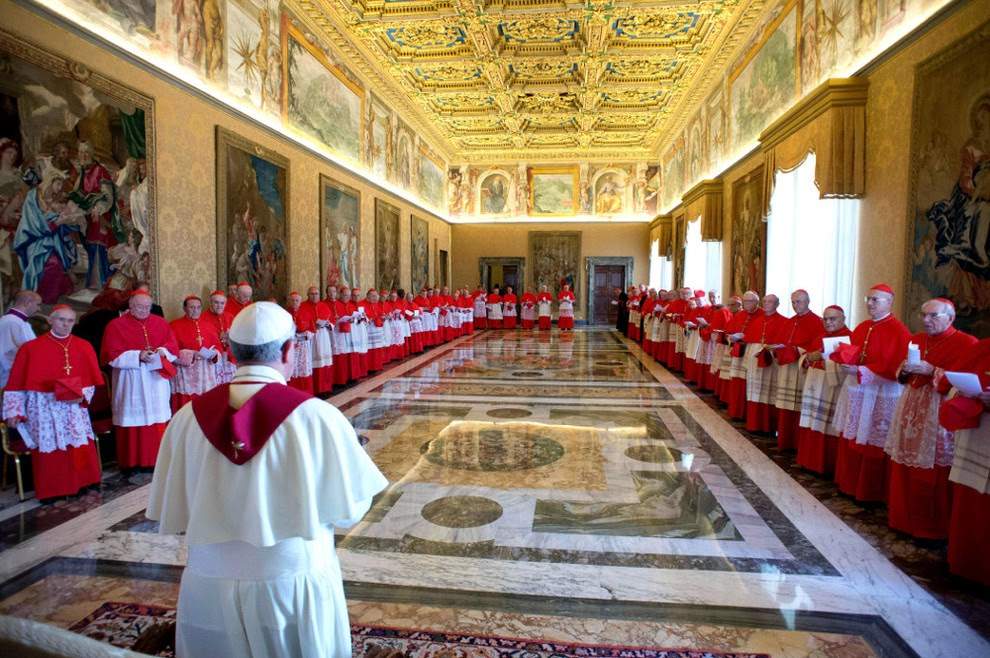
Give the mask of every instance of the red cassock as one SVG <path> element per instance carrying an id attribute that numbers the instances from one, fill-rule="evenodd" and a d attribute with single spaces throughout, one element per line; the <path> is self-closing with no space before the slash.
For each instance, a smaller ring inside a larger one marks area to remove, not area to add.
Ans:
<path id="1" fill-rule="evenodd" d="M 502 329 L 504 326 L 504 319 L 493 319 L 492 317 L 488 317 L 487 322 L 488 328 L 493 329 Z M 488 305 L 502 304 L 502 295 L 492 294 L 487 294 L 486 303 Z"/>
<path id="2" fill-rule="evenodd" d="M 431 311 L 432 306 L 427 296 L 423 295 L 418 295 L 413 299 L 413 303 L 421 312 L 424 315 Z M 422 335 L 422 342 L 425 348 L 435 345 L 435 335 L 428 327 L 424 319 Z"/>
<path id="3" fill-rule="evenodd" d="M 320 320 L 333 323 L 333 316 L 329 305 L 322 301 L 312 302 L 307 299 L 302 302 L 300 308 L 300 313 L 304 314 L 306 318 L 312 321 L 312 325 L 316 328 L 316 321 Z M 313 372 L 313 386 L 316 394 L 331 392 L 334 384 L 334 364 L 328 366 L 314 367 Z M 316 340 L 314 336 L 314 349 Z"/>
<path id="4" fill-rule="evenodd" d="M 202 348 L 224 350 L 218 334 L 212 322 L 207 320 L 204 313 L 199 319 L 193 320 L 185 316 L 173 320 L 170 325 L 177 341 L 179 350 L 190 350 L 197 352 Z M 185 394 L 173 392 L 172 397 L 172 408 L 174 413 L 184 405 L 199 396 L 201 394 Z"/>
<path id="5" fill-rule="evenodd" d="M 517 325 L 517 315 L 509 315 L 505 313 L 504 308 L 510 304 L 515 312 L 515 307 L 518 302 L 517 296 L 513 293 L 510 293 L 502 296 L 503 312 L 503 329 L 515 329 Z"/>
<path id="6" fill-rule="evenodd" d="M 308 332 L 315 335 L 315 323 L 313 318 L 300 307 L 298 310 L 287 309 L 291 315 L 296 328 L 296 333 L 300 333 Z M 312 374 L 301 376 L 294 375 L 288 380 L 288 385 L 299 390 L 312 394 L 314 391 L 314 378 Z M 310 336 L 310 351 L 313 336 Z M 302 348 L 297 345 L 297 350 Z"/>
<path id="7" fill-rule="evenodd" d="M 683 358 L 684 377 L 688 382 L 699 384 L 699 379 L 697 363 L 695 358 L 696 354 L 686 351 Z M 710 311 L 712 307 L 703 307 L 701 308 L 689 308 L 684 318 L 684 325 L 688 322 L 694 322 L 697 326 L 699 318 L 704 318 Z M 685 339 L 686 344 L 688 339 Z"/>
<path id="8" fill-rule="evenodd" d="M 347 346 L 339 353 L 335 347 L 333 370 L 334 384 L 342 386 L 346 385 L 353 379 L 351 368 L 354 353 L 345 351 L 351 347 Z M 329 311 L 329 318 L 334 326 L 334 341 L 336 346 L 338 341 L 346 342 L 336 335 L 339 330 L 341 334 L 350 332 L 350 324 L 343 327 L 337 327 L 338 318 L 347 315 L 347 305 L 339 299 L 333 300 L 326 299 L 324 303 Z"/>
<path id="9" fill-rule="evenodd" d="M 806 351 L 815 351 L 822 342 L 821 338 L 824 334 L 823 318 L 810 311 L 802 315 L 796 315 L 788 319 L 784 332 L 786 338 L 781 342 L 786 346 Z M 800 410 L 778 409 L 776 411 L 776 424 L 778 449 L 785 450 L 791 450 L 796 449 L 800 417 Z"/>
<path id="10" fill-rule="evenodd" d="M 688 311 L 688 302 L 681 299 L 675 299 L 668 304 L 667 309 L 665 313 L 668 317 L 666 321 L 670 323 L 671 330 L 668 333 L 668 341 L 666 341 L 661 349 L 661 361 L 664 365 L 673 370 L 680 370 L 682 365 L 682 357 L 676 353 L 676 347 L 675 332 L 679 330 L 679 319 Z"/>
<path id="11" fill-rule="evenodd" d="M 838 436 L 830 435 L 804 427 L 800 427 L 797 434 L 797 450 L 796 463 L 801 467 L 820 474 L 829 475 L 833 473 L 835 465 L 838 446 Z M 851 336 L 853 332 L 846 327 L 836 332 L 825 332 L 807 351 L 820 352 L 824 349 L 823 338 L 829 338 Z M 821 370 L 825 367 L 823 361 L 818 360 L 809 367 Z"/>
<path id="12" fill-rule="evenodd" d="M 178 344 L 168 322 L 159 316 L 150 315 L 143 321 L 136 320 L 129 312 L 124 314 L 107 324 L 100 350 L 100 361 L 107 365 L 128 351 L 156 350 L 163 347 L 174 355 L 178 355 Z M 114 426 L 117 449 L 118 465 L 121 469 L 140 468 L 153 468 L 156 464 L 160 443 L 168 421 L 140 426 Z"/>
<path id="13" fill-rule="evenodd" d="M 229 314 L 232 318 L 237 316 L 244 308 L 252 303 L 242 304 L 237 300 L 233 298 L 229 298 L 225 306 L 225 313 Z"/>
<path id="14" fill-rule="evenodd" d="M 449 315 L 454 307 L 454 299 L 450 296 L 440 295 L 438 303 L 441 308 L 441 315 L 445 317 L 442 321 L 446 323 L 441 329 L 441 334 L 444 341 L 447 342 L 457 337 L 456 330 L 450 323 L 450 319 Z"/>
<path id="15" fill-rule="evenodd" d="M 465 294 L 460 297 L 458 302 L 458 306 L 462 311 L 462 316 L 461 335 L 473 334 L 474 329 L 473 318 L 473 300 L 469 295 Z"/>
<path id="16" fill-rule="evenodd" d="M 373 342 L 371 339 L 371 332 L 381 332 L 384 337 L 384 321 L 383 308 L 381 302 L 374 303 L 364 300 L 358 304 L 364 310 L 369 322 L 368 367 L 369 372 L 380 371 L 384 368 L 386 348 L 385 349 L 383 342 Z"/>
<path id="17" fill-rule="evenodd" d="M 569 316 L 565 316 L 563 312 L 559 312 L 558 319 L 558 328 L 562 330 L 573 330 L 574 324 L 573 307 Z M 558 302 L 566 300 L 570 301 L 572 306 L 576 298 L 573 292 L 569 291 L 561 291 L 558 295 Z"/>
<path id="18" fill-rule="evenodd" d="M 5 391 L 29 391 L 45 393 L 56 392 L 56 382 L 70 380 L 73 388 L 100 387 L 104 381 L 95 352 L 88 342 L 76 337 L 60 340 L 49 333 L 23 344 L 17 352 Z M 35 496 L 39 499 L 73 495 L 84 487 L 99 483 L 101 479 L 101 467 L 95 441 L 88 441 L 85 445 L 54 450 L 50 452 L 31 451 Z M 71 372 L 66 374 L 66 355 Z"/>
<path id="19" fill-rule="evenodd" d="M 743 309 L 735 315 L 728 330 L 728 334 L 743 333 L 742 345 L 735 344 L 730 348 L 734 351 L 745 351 L 751 349 L 758 349 L 758 346 L 752 347 L 747 343 L 758 342 L 762 331 L 754 331 L 756 327 L 763 328 L 756 323 L 763 317 L 764 312 L 760 307 L 751 313 Z M 730 381 L 725 401 L 728 405 L 728 413 L 731 418 L 738 420 L 743 419 L 746 413 L 746 381 L 745 374 L 741 377 L 733 376 Z M 734 362 L 737 357 L 733 357 Z"/>
<path id="20" fill-rule="evenodd" d="M 970 451 L 976 443 L 979 452 L 986 456 L 986 445 L 990 437 L 990 411 L 977 400 L 965 399 L 942 403 L 941 419 L 948 420 L 945 411 L 947 406 L 960 402 L 970 403 L 979 416 L 972 423 L 957 427 L 946 422 L 942 423 L 944 427 L 956 431 L 956 454 L 953 465 L 951 503 L 952 507 L 948 533 L 948 560 L 950 572 L 990 587 L 990 560 L 987 555 L 987 548 L 990 544 L 990 493 L 987 489 L 985 470 L 985 456 L 979 460 L 972 460 L 972 469 L 964 468 L 960 457 L 961 437 Z M 990 389 L 990 339 L 981 340 L 972 352 L 964 370 L 979 375 L 982 390 Z M 976 479 L 970 487 L 961 480 Z M 964 438 L 960 435 L 965 428 L 966 432 Z M 966 477 L 966 472 L 971 473 L 970 477 Z M 981 485 L 980 489 L 973 488 Z"/>
<path id="21" fill-rule="evenodd" d="M 634 341 L 638 342 L 640 338 L 640 321 L 633 321 L 631 314 L 640 311 L 641 299 L 640 295 L 633 295 L 627 301 L 627 307 L 630 311 L 630 320 L 627 325 L 627 337 Z"/>
<path id="22" fill-rule="evenodd" d="M 408 340 L 411 352 L 417 354 L 423 353 L 425 349 L 424 336 L 427 334 L 423 331 L 412 331 Z M 403 312 L 406 318 L 411 321 L 418 310 L 422 316 L 422 310 L 418 304 L 413 301 L 405 301 L 405 307 Z M 420 319 L 420 327 L 423 321 L 424 320 Z"/>
<path id="23" fill-rule="evenodd" d="M 776 312 L 769 315 L 765 314 L 753 322 L 747 329 L 748 336 L 744 339 L 748 343 L 747 350 L 753 349 L 758 350 L 764 345 L 772 345 L 784 343 L 787 339 L 790 319 Z M 771 432 L 775 429 L 776 421 L 776 409 L 769 403 L 757 402 L 746 400 L 746 429 L 753 432 Z"/>
<path id="24" fill-rule="evenodd" d="M 641 309 L 642 316 L 644 319 L 644 328 L 645 326 L 645 319 L 651 315 L 657 303 L 655 299 L 647 297 L 642 304 Z M 653 351 L 653 341 L 651 340 L 651 336 L 644 333 L 641 344 L 644 351 L 648 354 L 652 355 Z"/>
<path id="25" fill-rule="evenodd" d="M 369 361 L 368 352 L 360 353 L 355 350 L 350 353 L 350 364 L 349 368 L 351 381 L 355 381 L 367 376 L 369 368 Z M 345 311 L 343 315 L 353 317 L 360 305 L 353 299 L 344 303 Z"/>
<path id="26" fill-rule="evenodd" d="M 702 340 L 712 341 L 722 334 L 716 333 L 716 330 L 724 332 L 725 328 L 731 320 L 732 316 L 732 312 L 724 306 L 719 308 L 712 307 L 707 318 L 709 325 L 699 330 Z M 701 375 L 701 389 L 707 391 L 715 391 L 718 381 L 718 375 L 711 370 L 711 367 L 706 367 Z"/>
<path id="27" fill-rule="evenodd" d="M 541 316 L 537 308 L 538 320 L 538 328 L 541 330 L 550 330 L 552 320 L 551 315 Z M 536 297 L 537 304 L 544 302 L 552 302 L 553 298 L 549 292 L 541 292 Z"/>
<path id="28" fill-rule="evenodd" d="M 840 436 L 836 461 L 835 480 L 840 491 L 853 496 L 860 501 L 885 501 L 888 492 L 887 481 L 888 459 L 883 447 Z M 859 365 L 866 367 L 875 375 L 892 381 L 896 379 L 898 370 L 905 357 L 910 336 L 906 327 L 895 317 L 889 315 L 879 321 L 868 320 L 859 324 L 852 333 L 851 344 L 862 348 Z"/>
<path id="29" fill-rule="evenodd" d="M 932 539 L 943 539 L 947 538 L 951 509 L 951 488 L 949 480 L 950 465 L 936 465 L 931 468 L 922 468 L 903 464 L 892 458 L 889 463 L 888 502 L 888 523 L 891 528 L 919 538 Z M 913 335 L 910 341 L 919 346 L 922 360 L 937 368 L 949 371 L 963 371 L 973 357 L 977 339 L 971 335 L 951 327 L 938 336 L 930 336 L 924 332 Z M 920 388 L 932 385 L 932 376 L 910 375 L 901 379 L 907 387 Z M 945 395 L 952 386 L 943 378 L 939 383 L 938 392 Z"/>
<path id="30" fill-rule="evenodd" d="M 225 308 L 224 312 L 218 315 L 211 310 L 204 310 L 201 316 L 201 321 L 212 327 L 217 336 L 223 339 L 227 333 L 234 318 Z M 228 359 L 233 360 L 233 356 L 229 353 L 229 349 L 226 345 L 222 345 L 222 349 L 227 355 Z"/>

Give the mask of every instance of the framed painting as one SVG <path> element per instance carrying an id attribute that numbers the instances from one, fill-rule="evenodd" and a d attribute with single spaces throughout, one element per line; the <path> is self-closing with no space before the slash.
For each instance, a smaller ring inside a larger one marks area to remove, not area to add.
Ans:
<path id="1" fill-rule="evenodd" d="M 320 265 L 324 290 L 326 286 L 360 287 L 361 192 L 326 176 L 320 175 Z"/>
<path id="2" fill-rule="evenodd" d="M 361 163 L 362 118 L 364 114 L 364 90 L 339 67 L 331 62 L 325 52 L 315 45 L 283 13 L 281 38 L 282 54 L 282 119 L 289 125 L 326 146 L 333 151 L 357 163 Z"/>
<path id="3" fill-rule="evenodd" d="M 394 168 L 391 174 L 391 180 L 404 189 L 411 191 L 413 179 L 414 135 L 405 123 L 399 120 L 396 127 L 394 161 Z"/>
<path id="4" fill-rule="evenodd" d="M 289 159 L 218 126 L 217 131 L 217 280 L 221 290 L 231 283 L 246 281 L 254 288 L 255 299 L 264 300 L 272 299 L 282 302 L 289 290 L 289 239 L 287 219 L 290 215 L 289 200 Z"/>
<path id="5" fill-rule="evenodd" d="M 798 0 L 789 0 L 776 18 L 765 29 L 761 39 L 751 48 L 729 77 L 729 91 L 731 114 L 731 140 L 734 148 L 742 147 L 756 140 L 762 130 L 766 127 L 796 99 L 799 89 L 798 60 Z"/>
<path id="6" fill-rule="evenodd" d="M 411 277 L 410 291 L 415 294 L 427 285 L 429 277 L 429 226 L 427 221 L 412 215 L 410 219 Z"/>
<path id="7" fill-rule="evenodd" d="M 383 180 L 387 179 L 389 166 L 392 158 L 391 151 L 390 117 L 391 113 L 387 106 L 375 96 L 371 94 L 366 140 L 367 150 L 366 161 L 372 173 Z"/>
<path id="8" fill-rule="evenodd" d="M 376 197 L 375 202 L 375 246 L 376 268 L 376 286 L 379 291 L 386 291 L 398 288 L 400 284 L 399 262 L 400 226 L 400 209 Z"/>
<path id="9" fill-rule="evenodd" d="M 572 216 L 576 214 L 579 207 L 579 168 L 575 166 L 548 166 L 544 167 L 529 167 L 528 172 L 530 197 L 529 202 L 529 214 L 535 216 Z"/>
<path id="10" fill-rule="evenodd" d="M 763 188 L 763 170 L 760 166 L 733 183 L 732 191 L 731 228 L 731 294 L 742 294 L 750 289 L 763 295 L 765 286 L 767 235 L 767 224 L 761 216 Z"/>
<path id="11" fill-rule="evenodd" d="M 581 231 L 530 231 L 528 235 L 529 258 L 532 265 L 532 289 L 538 290 L 540 286 L 546 285 L 555 298 L 562 288 L 563 284 L 568 284 L 578 300 L 580 300 L 579 283 L 581 248 Z"/>
<path id="12" fill-rule="evenodd" d="M 625 202 L 628 176 L 625 171 L 607 170 L 595 176 L 593 187 L 593 206 L 595 215 L 608 215 L 621 214 L 625 209 Z"/>
<path id="13" fill-rule="evenodd" d="M 158 290 L 154 100 L 87 68 L 85 63 L 65 58 L 0 30 L 0 57 L 4 70 L 0 87 L 0 225 L 6 238 L 0 243 L 0 303 L 6 309 L 17 290 L 35 290 L 46 306 L 63 303 L 83 312 L 104 287 L 129 290 L 136 281 L 150 281 L 154 293 Z M 182 263 L 194 269 L 195 263 Z"/>
<path id="14" fill-rule="evenodd" d="M 484 174 L 478 184 L 478 213 L 482 215 L 504 215 L 509 212 L 512 189 L 512 181 L 508 174 L 502 171 L 494 171 Z"/>
<path id="15" fill-rule="evenodd" d="M 990 157 L 987 153 L 987 136 L 990 132 L 990 22 L 985 25 L 917 66 L 915 73 L 911 144 L 910 194 L 908 208 L 907 264 L 905 316 L 912 319 L 912 329 L 921 330 L 916 311 L 933 296 L 951 299 L 956 307 L 956 327 L 979 337 L 990 336 L 990 240 L 987 227 L 990 223 Z"/>
<path id="16" fill-rule="evenodd" d="M 418 159 L 418 171 L 417 182 L 418 194 L 421 199 L 438 210 L 443 210 L 444 200 L 445 182 L 444 175 L 445 167 L 440 159 L 421 143 L 419 148 Z"/>

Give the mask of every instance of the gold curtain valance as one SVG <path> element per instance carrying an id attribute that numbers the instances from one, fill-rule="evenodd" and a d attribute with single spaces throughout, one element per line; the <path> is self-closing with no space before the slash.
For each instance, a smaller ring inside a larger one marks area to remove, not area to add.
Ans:
<path id="1" fill-rule="evenodd" d="M 794 169 L 813 151 L 816 156 L 815 179 L 821 198 L 859 198 L 865 194 L 866 112 L 868 80 L 859 78 L 840 78 L 825 81 L 797 105 L 760 134 L 760 146 L 764 161 L 764 177 L 763 216 L 768 214 L 776 172 Z"/>
<path id="2" fill-rule="evenodd" d="M 673 253 L 673 220 L 671 215 L 668 214 L 658 217 L 658 222 L 656 226 L 658 233 L 658 257 L 671 258 Z"/>
<path id="3" fill-rule="evenodd" d="M 723 230 L 722 204 L 723 200 L 723 181 L 719 179 L 710 179 L 701 182 L 693 187 L 683 196 L 682 201 L 686 216 L 691 221 L 700 217 L 702 241 L 721 241 Z"/>

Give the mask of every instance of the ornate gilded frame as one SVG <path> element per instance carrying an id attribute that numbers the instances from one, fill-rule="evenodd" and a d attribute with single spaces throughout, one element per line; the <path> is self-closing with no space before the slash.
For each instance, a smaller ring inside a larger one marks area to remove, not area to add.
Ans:
<path id="1" fill-rule="evenodd" d="M 527 169 L 529 200 L 528 214 L 535 217 L 566 217 L 576 215 L 580 204 L 580 174 L 578 165 L 569 165 L 567 166 L 532 166 Z M 572 178 L 572 211 L 561 213 L 539 213 L 535 211 L 535 194 L 534 179 L 542 175 L 559 175 L 562 174 L 570 174 Z"/>
<path id="2" fill-rule="evenodd" d="M 216 196 L 217 204 L 216 227 L 217 253 L 217 283 L 219 289 L 225 289 L 230 282 L 227 278 L 227 219 L 229 209 L 227 205 L 227 176 L 226 149 L 233 148 L 263 158 L 283 168 L 286 177 L 284 207 L 285 219 L 285 230 L 283 241 L 286 251 L 285 263 L 286 273 L 291 273 L 291 233 L 289 224 L 291 219 L 291 175 L 289 158 L 255 143 L 218 125 L 216 129 Z"/>
<path id="3" fill-rule="evenodd" d="M 151 276 L 152 293 L 157 297 L 160 292 L 160 282 L 157 201 L 156 128 L 154 99 L 110 78 L 92 70 L 82 63 L 48 51 L 31 41 L 20 38 L 0 28 L 0 54 L 8 54 L 61 77 L 73 80 L 97 90 L 111 98 L 137 107 L 145 111 L 145 127 L 146 177 L 152 182 L 148 187 L 148 220 L 150 236 Z"/>

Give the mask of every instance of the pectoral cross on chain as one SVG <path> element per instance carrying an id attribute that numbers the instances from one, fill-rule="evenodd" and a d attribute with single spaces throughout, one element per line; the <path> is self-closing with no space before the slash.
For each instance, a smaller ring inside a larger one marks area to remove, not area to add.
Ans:
<path id="1" fill-rule="evenodd" d="M 233 449 L 233 455 L 234 459 L 238 459 L 238 451 L 245 449 L 245 443 L 241 441 L 235 441 L 231 441 L 231 445 Z"/>

